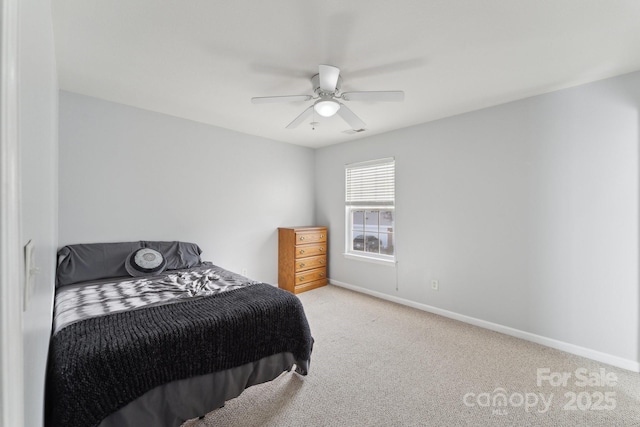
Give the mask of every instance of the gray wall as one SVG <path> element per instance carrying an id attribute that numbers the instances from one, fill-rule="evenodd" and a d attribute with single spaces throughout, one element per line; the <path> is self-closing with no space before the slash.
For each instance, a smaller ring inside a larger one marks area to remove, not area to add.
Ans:
<path id="1" fill-rule="evenodd" d="M 20 1 L 19 50 L 19 99 L 20 109 L 19 126 L 21 198 L 21 238 L 24 245 L 31 239 L 35 245 L 35 260 L 39 271 L 36 276 L 34 290 L 27 309 L 23 314 L 25 426 L 41 426 L 43 422 L 44 386 L 49 337 L 51 329 L 55 255 L 57 248 L 57 171 L 57 158 L 58 87 L 53 40 L 51 2 L 40 0 Z"/>
<path id="2" fill-rule="evenodd" d="M 314 150 L 239 133 L 182 119 L 62 91 L 60 97 L 60 171 L 59 214 L 60 246 L 73 243 L 139 240 L 179 240 L 197 242 L 204 251 L 203 258 L 225 268 L 239 272 L 246 268 L 250 278 L 277 284 L 277 227 L 312 224 L 314 220 Z"/>
<path id="3" fill-rule="evenodd" d="M 640 72 L 583 86 L 556 92 L 360 140 L 319 149 L 316 153 L 316 221 L 331 228 L 329 275 L 334 281 L 467 316 L 617 357 L 638 364 L 638 110 L 640 103 Z M 398 263 L 396 268 L 344 258 L 344 164 L 385 157 L 396 158 L 396 242 Z M 440 291 L 432 291 L 429 280 L 439 279 Z"/>

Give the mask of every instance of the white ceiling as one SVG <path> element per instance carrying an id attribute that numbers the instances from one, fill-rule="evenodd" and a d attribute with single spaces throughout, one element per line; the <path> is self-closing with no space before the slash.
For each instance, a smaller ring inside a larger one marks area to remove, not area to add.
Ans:
<path id="1" fill-rule="evenodd" d="M 493 105 L 634 71 L 640 69 L 640 0 L 268 0 L 140 0 L 118 1 L 90 0 L 53 0 L 54 29 L 60 89 L 71 91 L 263 137 L 311 147 L 318 147 L 381 133 Z M 341 67 L 342 91 L 379 90 L 404 90 L 404 103 L 379 103 L 351 102 L 347 105 L 367 124 L 367 131 L 356 135 L 342 133 L 349 128 L 340 117 L 316 118 L 320 123 L 314 131 L 307 122 L 292 130 L 284 127 L 312 102 L 254 105 L 249 100 L 255 96 L 312 94 L 311 79 L 320 63 Z"/>

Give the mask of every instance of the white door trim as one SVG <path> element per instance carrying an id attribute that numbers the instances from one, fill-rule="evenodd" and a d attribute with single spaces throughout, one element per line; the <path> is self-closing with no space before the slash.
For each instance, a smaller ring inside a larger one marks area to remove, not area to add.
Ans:
<path id="1" fill-rule="evenodd" d="M 0 0 L 0 426 L 22 426 L 24 422 L 24 398 L 22 312 L 22 292 L 24 288 L 20 272 L 22 261 L 20 238 L 20 180 L 18 94 L 18 19 L 19 15 L 18 0 Z"/>

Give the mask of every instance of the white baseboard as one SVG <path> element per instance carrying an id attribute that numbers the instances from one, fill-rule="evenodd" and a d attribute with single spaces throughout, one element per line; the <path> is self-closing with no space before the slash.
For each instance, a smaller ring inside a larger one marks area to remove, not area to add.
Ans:
<path id="1" fill-rule="evenodd" d="M 546 337 L 523 331 L 506 326 L 471 317 L 406 299 L 393 296 L 335 280 L 329 278 L 329 283 L 341 287 L 407 306 L 470 324 L 501 333 L 519 338 L 576 355 L 624 369 L 635 372 L 640 372 L 640 362 L 623 358 L 591 349 L 583 347 Z"/>

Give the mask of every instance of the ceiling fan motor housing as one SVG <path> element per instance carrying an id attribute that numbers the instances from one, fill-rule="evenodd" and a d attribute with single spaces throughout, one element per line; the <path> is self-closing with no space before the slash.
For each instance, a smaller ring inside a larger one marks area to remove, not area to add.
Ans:
<path id="1" fill-rule="evenodd" d="M 321 90 L 320 83 L 319 74 L 315 74 L 311 79 L 311 81 L 314 93 L 318 94 L 319 95 L 324 94 L 328 95 L 331 94 L 335 94 L 339 93 L 341 89 L 342 78 L 340 75 L 338 78 L 335 91 L 330 93 Z"/>

